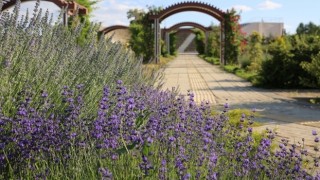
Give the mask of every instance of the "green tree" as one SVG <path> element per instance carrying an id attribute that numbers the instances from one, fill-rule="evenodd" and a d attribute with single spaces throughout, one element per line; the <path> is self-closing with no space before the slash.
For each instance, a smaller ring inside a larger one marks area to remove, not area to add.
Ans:
<path id="1" fill-rule="evenodd" d="M 270 44 L 269 51 L 269 52 L 272 56 L 273 57 L 265 61 L 263 61 L 262 65 L 261 70 L 259 73 L 262 79 L 262 83 L 266 86 L 275 87 L 294 87 L 298 85 L 299 81 L 296 77 L 294 73 L 293 73 L 298 66 L 297 65 L 292 59 L 294 55 L 290 52 L 291 46 L 291 45 L 286 37 L 278 37 L 274 42 Z"/>
<path id="2" fill-rule="evenodd" d="M 317 69 L 317 61 L 318 55 L 317 55 L 320 51 L 320 39 L 315 35 L 303 34 L 299 34 L 301 35 L 285 36 L 277 39 L 268 46 L 268 53 L 270 54 L 270 58 L 262 63 L 262 69 L 260 73 L 263 80 L 263 84 L 274 87 L 284 87 L 288 88 L 305 87 L 319 87 L 317 73 L 311 72 Z"/>
<path id="3" fill-rule="evenodd" d="M 131 19 L 131 23 L 134 22 L 138 22 L 138 21 L 143 19 L 143 18 L 146 14 L 144 10 L 140 9 L 132 9 L 128 11 L 127 14 L 127 18 L 130 19 Z"/>
<path id="4" fill-rule="evenodd" d="M 168 56 L 170 52 L 168 52 L 167 47 L 165 41 L 161 39 L 160 46 L 161 44 L 161 55 L 164 57 L 168 57 Z"/>
<path id="5" fill-rule="evenodd" d="M 211 28 L 211 32 L 210 30 L 209 34 L 207 38 L 206 49 L 206 56 L 210 57 L 214 57 L 219 58 L 220 56 L 220 27 L 218 26 L 212 25 Z"/>
<path id="6" fill-rule="evenodd" d="M 89 14 L 89 16 L 91 12 L 95 9 L 94 5 L 95 5 L 100 1 L 98 0 L 75 0 L 77 3 L 83 6 L 88 9 Z"/>
<path id="7" fill-rule="evenodd" d="M 240 17 L 234 9 L 229 10 L 231 11 L 228 10 L 225 16 L 225 61 L 231 64 L 235 64 L 238 63 L 238 57 L 241 51 L 241 44 L 244 39 L 244 35 L 241 29 L 239 22 Z"/>
<path id="8" fill-rule="evenodd" d="M 320 26 L 318 26 L 312 22 L 310 22 L 307 24 L 300 23 L 297 28 L 296 31 L 297 34 L 300 35 L 304 34 L 315 35 L 320 35 Z"/>
<path id="9" fill-rule="evenodd" d="M 317 79 L 317 87 L 320 88 L 320 51 L 317 55 L 313 56 L 312 57 L 312 61 L 310 62 L 302 62 L 301 65 L 304 70 L 305 70 Z"/>
<path id="10" fill-rule="evenodd" d="M 148 12 L 143 11 L 145 10 L 133 9 L 128 11 L 127 14 L 128 19 L 132 19 L 130 22 L 129 29 L 131 33 L 131 37 L 129 41 L 130 46 L 132 50 L 136 53 L 137 56 L 141 56 L 142 57 L 144 62 L 146 62 L 150 61 L 153 56 L 154 48 L 154 32 L 152 27 L 152 23 L 149 19 L 149 15 L 152 14 L 159 12 L 162 8 L 160 7 L 150 6 L 152 7 L 148 7 Z"/>
<path id="11" fill-rule="evenodd" d="M 300 67 L 296 69 L 300 71 L 293 72 L 298 75 L 299 75 L 300 84 L 303 86 L 312 87 L 317 87 L 317 76 L 313 76 L 316 75 L 308 70 L 312 69 L 313 68 L 308 68 L 308 66 L 303 66 L 303 64 L 316 64 L 314 61 L 318 58 L 315 58 L 320 51 L 320 40 L 318 36 L 317 35 L 301 34 L 302 35 L 297 35 L 291 36 L 291 42 L 292 46 L 291 53 L 294 54 L 294 59 L 301 67 Z"/>
<path id="12" fill-rule="evenodd" d="M 196 36 L 195 41 L 196 45 L 196 49 L 199 54 L 204 54 L 205 52 L 205 33 L 202 31 L 196 28 L 196 29 L 193 30 L 193 32 L 194 32 Z"/>
<path id="13" fill-rule="evenodd" d="M 261 42 L 262 44 L 262 38 L 260 34 L 256 32 L 253 32 L 249 37 L 248 44 L 247 49 L 248 47 L 248 51 L 249 59 L 251 63 L 249 67 L 247 68 L 251 71 L 255 71 L 256 72 L 260 70 L 261 69 L 261 65 L 263 56 L 263 52 Z"/>
<path id="14" fill-rule="evenodd" d="M 90 16 L 92 12 L 95 8 L 95 5 L 100 1 L 98 0 L 76 0 L 77 3 L 83 6 L 88 9 L 88 14 L 86 15 L 78 15 L 70 16 L 68 19 L 68 26 L 72 28 L 77 27 L 80 23 L 82 27 L 81 30 L 81 34 L 78 39 L 78 43 L 80 44 L 84 44 L 88 37 L 88 36 L 90 29 L 90 24 L 91 24 L 90 20 Z"/>
<path id="15" fill-rule="evenodd" d="M 176 32 L 172 32 L 169 34 L 170 38 L 170 49 L 169 47 L 170 51 L 170 55 L 172 55 L 176 56 L 177 54 L 177 46 L 176 48 L 177 44 L 176 46 L 177 41 Z"/>

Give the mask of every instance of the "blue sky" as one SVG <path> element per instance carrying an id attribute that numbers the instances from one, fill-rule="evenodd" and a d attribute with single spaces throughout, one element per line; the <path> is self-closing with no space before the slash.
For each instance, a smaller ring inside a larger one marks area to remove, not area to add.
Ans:
<path id="1" fill-rule="evenodd" d="M 287 32 L 294 33 L 296 28 L 300 22 L 307 23 L 311 21 L 320 26 L 320 0 L 242 0 L 200 0 L 203 2 L 216 6 L 216 7 L 225 11 L 228 9 L 234 8 L 240 12 L 241 18 L 240 22 L 242 23 L 263 21 L 268 22 L 283 22 Z M 129 21 L 126 14 L 128 10 L 136 8 L 141 9 L 146 9 L 147 5 L 152 5 L 165 7 L 183 1 L 179 0 L 101 0 L 96 6 L 91 18 L 94 22 L 101 22 L 103 27 L 106 27 L 112 25 L 128 25 Z M 169 17 L 162 22 L 161 27 L 169 27 L 177 23 L 187 21 L 191 21 L 199 23 L 205 26 L 209 26 L 211 23 L 218 24 L 218 21 L 211 17 L 205 14 L 196 12 L 182 12 Z M 56 14 L 60 10 L 54 4 L 50 3 L 41 2 L 41 7 L 46 9 L 47 8 Z M 21 7 L 26 8 L 30 8 L 32 7 L 31 3 L 26 3 Z"/>

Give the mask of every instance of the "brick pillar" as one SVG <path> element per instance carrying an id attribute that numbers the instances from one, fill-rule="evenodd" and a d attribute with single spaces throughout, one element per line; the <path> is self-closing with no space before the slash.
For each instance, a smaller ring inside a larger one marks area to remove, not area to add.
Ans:
<path id="1" fill-rule="evenodd" d="M 155 61 L 157 64 L 160 60 L 161 48 L 160 44 L 161 38 L 161 33 L 160 35 L 161 31 L 160 26 L 159 19 L 155 18 L 157 19 L 154 19 L 154 42 L 155 40 L 154 45 L 155 43 L 154 48 L 154 55 Z"/>
<path id="2" fill-rule="evenodd" d="M 225 65 L 226 65 L 225 56 L 225 26 L 223 21 L 221 21 L 220 24 L 221 27 L 220 32 L 220 64 Z"/>
<path id="3" fill-rule="evenodd" d="M 165 38 L 167 49 L 168 54 L 170 54 L 170 32 L 166 32 L 165 34 Z"/>

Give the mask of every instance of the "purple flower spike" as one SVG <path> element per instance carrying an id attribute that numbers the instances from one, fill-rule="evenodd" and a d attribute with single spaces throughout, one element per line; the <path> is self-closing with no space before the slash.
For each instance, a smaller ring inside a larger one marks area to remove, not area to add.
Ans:
<path id="1" fill-rule="evenodd" d="M 166 166 L 167 163 L 166 160 L 162 160 L 161 163 L 162 166 Z"/>
<path id="2" fill-rule="evenodd" d="M 241 118 L 245 118 L 247 116 L 243 113 L 242 112 Z"/>
<path id="3" fill-rule="evenodd" d="M 209 179 L 213 180 L 217 180 L 218 178 L 218 174 L 215 172 L 211 172 L 209 175 Z"/>
<path id="4" fill-rule="evenodd" d="M 4 149 L 5 148 L 5 144 L 4 143 L 0 143 L 0 149 Z"/>
<path id="5" fill-rule="evenodd" d="M 104 179 L 108 178 L 112 179 L 112 173 L 106 168 L 99 168 L 99 172 L 100 172 L 103 178 Z"/>
<path id="6" fill-rule="evenodd" d="M 48 93 L 44 92 L 43 92 L 41 96 L 41 97 L 45 98 L 48 97 Z"/>
<path id="7" fill-rule="evenodd" d="M 79 84 L 75 87 L 78 89 L 82 89 L 84 86 L 84 84 Z"/>
<path id="8" fill-rule="evenodd" d="M 217 163 L 218 158 L 216 154 L 217 153 L 212 152 L 209 157 L 209 164 L 211 167 L 215 167 Z"/>
<path id="9" fill-rule="evenodd" d="M 254 114 L 256 112 L 256 108 L 253 108 L 252 111 Z"/>
<path id="10" fill-rule="evenodd" d="M 319 141 L 319 137 L 315 137 L 314 141 L 318 143 Z"/>
<path id="11" fill-rule="evenodd" d="M 227 108 L 225 109 L 229 108 L 229 104 L 227 103 L 225 103 L 224 108 Z"/>
<path id="12" fill-rule="evenodd" d="M 117 80 L 117 84 L 120 85 L 124 82 L 121 80 Z"/>
<path id="13" fill-rule="evenodd" d="M 166 167 L 167 163 L 166 160 L 163 159 L 161 162 L 161 166 L 160 170 L 159 177 L 160 180 L 164 180 L 167 179 L 166 176 L 167 172 L 167 168 Z"/>
<path id="14" fill-rule="evenodd" d="M 171 142 L 175 141 L 175 139 L 172 135 L 171 137 L 170 135 L 169 140 Z"/>
<path id="15" fill-rule="evenodd" d="M 312 130 L 312 135 L 316 136 L 317 134 L 316 130 Z"/>
<path id="16" fill-rule="evenodd" d="M 153 139 L 150 137 L 148 137 L 147 140 L 148 144 L 152 144 L 153 143 Z"/>
<path id="17" fill-rule="evenodd" d="M 181 179 L 185 180 L 189 180 L 191 177 L 190 173 L 188 173 Z"/>

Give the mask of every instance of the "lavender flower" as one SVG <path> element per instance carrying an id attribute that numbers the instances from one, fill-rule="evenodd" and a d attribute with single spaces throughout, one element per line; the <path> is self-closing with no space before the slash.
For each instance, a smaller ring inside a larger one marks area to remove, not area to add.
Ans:
<path id="1" fill-rule="evenodd" d="M 153 170 L 153 167 L 151 163 L 145 155 L 142 156 L 142 161 L 139 165 L 139 166 L 141 170 L 144 174 L 146 176 L 150 175 L 149 174 L 149 172 L 152 168 Z"/>
<path id="2" fill-rule="evenodd" d="M 312 135 L 316 136 L 317 134 L 316 130 L 312 130 Z"/>
<path id="3" fill-rule="evenodd" d="M 167 163 L 166 160 L 162 160 L 161 162 L 161 166 L 159 172 L 159 178 L 160 180 L 164 180 L 168 178 L 166 178 L 167 176 L 167 166 L 166 168 Z"/>
<path id="4" fill-rule="evenodd" d="M 228 109 L 229 108 L 229 104 L 227 103 L 225 103 L 224 106 L 225 109 Z"/>
<path id="5" fill-rule="evenodd" d="M 191 178 L 191 174 L 189 173 L 188 173 L 184 175 L 182 179 L 183 180 L 189 180 Z"/>
<path id="6" fill-rule="evenodd" d="M 131 160 L 138 162 L 140 170 L 132 172 L 132 178 L 140 178 L 156 177 L 160 179 L 168 179 L 171 172 L 175 170 L 179 179 L 200 179 L 204 178 L 213 179 L 231 176 L 225 173 L 231 171 L 239 178 L 258 178 L 263 176 L 271 179 L 278 178 L 289 178 L 293 179 L 306 178 L 308 174 L 303 169 L 302 162 L 308 153 L 298 146 L 289 144 L 288 140 L 282 139 L 277 149 L 271 154 L 271 149 L 274 133 L 270 129 L 257 145 L 252 136 L 252 127 L 248 127 L 245 123 L 240 123 L 243 129 L 241 132 L 237 125 L 230 124 L 226 114 L 212 115 L 211 109 L 208 104 L 203 103 L 199 106 L 193 103 L 193 95 L 189 93 L 189 101 L 166 92 L 160 92 L 148 87 L 140 87 L 128 91 L 122 82 L 118 82 L 115 89 L 104 86 L 101 99 L 97 103 L 97 111 L 89 121 L 85 117 L 81 116 L 81 112 L 86 109 L 81 91 L 85 87 L 78 87 L 74 91 L 68 87 L 63 88 L 63 93 L 65 111 L 61 114 L 53 113 L 49 115 L 32 107 L 31 98 L 25 99 L 19 106 L 16 116 L 12 120 L 0 113 L 0 168 L 4 169 L 7 165 L 6 157 L 17 167 L 21 169 L 29 166 L 35 168 L 35 163 L 51 161 L 62 164 L 69 168 L 68 163 L 75 161 L 70 148 L 78 152 L 91 152 L 98 157 L 102 164 L 113 165 L 112 172 L 119 173 L 117 168 L 123 161 L 123 157 L 127 157 Z M 109 169 L 101 167 L 97 170 L 103 179 L 113 179 L 112 173 Z M 42 98 L 41 102 L 48 104 L 50 97 L 46 97 L 46 101 Z M 315 160 L 313 166 L 319 166 L 319 162 Z M 246 117 L 242 113 L 241 117 L 244 121 Z M 6 127 L 12 127 L 9 132 Z M 319 141 L 317 136 L 315 142 Z"/>
<path id="7" fill-rule="evenodd" d="M 106 168 L 101 168 L 100 166 L 99 171 L 100 175 L 101 174 L 103 180 L 111 180 L 113 177 L 111 172 Z"/>

